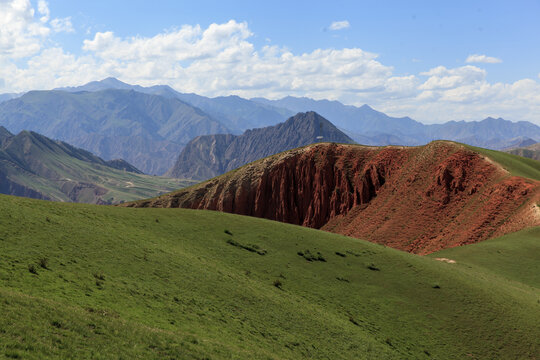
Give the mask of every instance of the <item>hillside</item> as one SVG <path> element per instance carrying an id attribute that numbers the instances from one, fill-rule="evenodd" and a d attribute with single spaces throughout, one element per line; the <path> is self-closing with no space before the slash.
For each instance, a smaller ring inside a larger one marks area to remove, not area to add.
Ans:
<path id="1" fill-rule="evenodd" d="M 367 145 L 422 145 L 434 140 L 450 140 L 493 149 L 503 149 L 514 146 L 527 140 L 533 140 L 540 141 L 540 127 L 527 121 L 513 122 L 502 119 L 487 118 L 481 121 L 451 121 L 441 124 L 426 125 L 407 117 L 396 118 L 375 110 L 366 104 L 360 107 L 342 104 L 338 101 L 320 100 L 315 100 L 308 98 L 299 98 L 289 96 L 279 100 L 269 100 L 262 98 L 255 98 L 251 100 L 264 104 L 289 109 L 294 112 L 311 111 L 317 112 L 342 129 L 357 142 Z"/>
<path id="2" fill-rule="evenodd" d="M 501 239 L 501 252 L 482 252 L 484 259 L 471 258 L 470 265 L 451 264 L 398 251 L 375 244 L 326 232 L 259 219 L 215 212 L 180 209 L 139 209 L 56 203 L 4 196 L 0 196 L 0 248 L 0 299 L 3 315 L 0 319 L 0 358 L 82 358 L 283 359 L 496 359 L 536 359 L 539 353 L 538 305 L 539 289 L 530 283 L 538 273 L 539 241 L 528 242 L 527 256 L 516 258 L 522 253 L 506 250 Z M 494 262 L 519 263 L 522 270 L 508 277 L 479 263 L 492 256 Z M 511 241 L 523 241 L 517 235 Z M 465 253 L 469 246 L 459 248 Z"/>
<path id="3" fill-rule="evenodd" d="M 126 160 L 145 173 L 162 175 L 172 166 L 181 148 L 193 138 L 199 135 L 230 132 L 225 126 L 202 111 L 179 100 L 127 90 L 118 90 L 111 89 L 93 92 L 32 91 L 18 98 L 0 104 L 0 124 L 15 133 L 24 130 L 32 130 L 49 137 L 61 140 L 90 151 L 107 160 L 122 158 Z"/>
<path id="4" fill-rule="evenodd" d="M 533 159 L 539 161 L 540 161 L 540 142 L 524 147 L 514 148 L 506 150 L 505 151 L 511 154 Z"/>
<path id="5" fill-rule="evenodd" d="M 194 139 L 182 150 L 174 166 L 165 174 L 171 177 L 203 180 L 217 176 L 253 161 L 284 151 L 314 143 L 322 140 L 341 143 L 353 143 L 352 139 L 339 130 L 330 122 L 314 112 L 298 114 L 284 122 L 274 126 L 263 128 L 248 130 L 239 136 L 229 135 L 213 135 L 201 136 Z"/>
<path id="6" fill-rule="evenodd" d="M 33 132 L 24 131 L 14 136 L 0 126 L 0 193 L 50 200 L 95 203 L 115 203 L 154 196 L 193 183 L 185 180 L 161 178 L 144 175 L 130 164 L 122 160 L 105 161 L 98 157 L 88 152 L 59 141 L 54 141 L 46 137 Z"/>
<path id="7" fill-rule="evenodd" d="M 424 254 L 451 247 L 473 243 L 531 226 L 540 226 L 540 176 L 540 163 L 494 151 L 483 153 L 456 143 L 437 141 L 421 147 L 368 147 L 356 145 L 318 144 L 289 151 L 255 162 L 203 183 L 153 199 L 127 204 L 136 207 L 177 207 L 216 210 L 265 218 L 315 228 L 364 239 L 414 253 Z"/>

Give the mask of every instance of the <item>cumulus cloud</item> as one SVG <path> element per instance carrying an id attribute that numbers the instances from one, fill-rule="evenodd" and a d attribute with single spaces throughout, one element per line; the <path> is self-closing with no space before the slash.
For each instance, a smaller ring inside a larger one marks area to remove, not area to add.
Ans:
<path id="1" fill-rule="evenodd" d="M 303 53 L 296 53 L 286 48 L 269 44 L 258 48 L 251 39 L 255 37 L 247 23 L 233 20 L 203 28 L 198 25 L 186 25 L 150 36 L 121 37 L 110 31 L 95 33 L 82 42 L 82 55 L 71 54 L 49 40 L 55 32 L 73 29 L 70 19 L 55 19 L 48 11 L 46 1 L 39 2 L 35 11 L 27 0 L 0 1 L 0 80 L 0 92 L 10 92 L 78 85 L 111 76 L 127 82 L 147 86 L 165 83 L 182 92 L 192 92 L 207 96 L 234 95 L 250 97 L 280 98 L 289 95 L 335 100 L 354 105 L 370 104 L 379 110 L 398 116 L 407 115 L 422 121 L 435 122 L 458 119 L 477 120 L 487 116 L 500 116 L 514 120 L 529 120 L 540 124 L 540 81 L 536 79 L 524 79 L 511 83 L 489 83 L 485 69 L 472 65 L 451 68 L 440 66 L 415 74 L 396 74 L 393 67 L 380 61 L 377 54 L 357 48 L 333 49 L 317 49 Z"/>
<path id="2" fill-rule="evenodd" d="M 485 55 L 475 54 L 471 55 L 469 55 L 466 60 L 466 63 L 487 63 L 491 64 L 500 63 L 502 62 L 502 60 L 494 57 L 490 57 Z"/>
<path id="3" fill-rule="evenodd" d="M 29 0 L 18 0 L 10 1 L 0 0 L 0 56 L 10 58 L 20 58 L 36 54 L 41 49 L 43 41 L 50 34 L 50 29 L 40 21 L 34 18 L 35 11 Z M 44 21 L 48 16 L 48 7 L 40 2 Z"/>
<path id="4" fill-rule="evenodd" d="M 50 23 L 51 27 L 54 32 L 74 32 L 74 29 L 71 21 L 71 17 L 68 17 L 64 18 L 56 18 L 51 20 Z"/>
<path id="5" fill-rule="evenodd" d="M 336 21 L 332 22 L 330 26 L 329 25 L 329 30 L 331 30 L 333 31 L 345 29 L 350 27 L 350 25 L 349 21 L 345 20 L 341 21 Z"/>

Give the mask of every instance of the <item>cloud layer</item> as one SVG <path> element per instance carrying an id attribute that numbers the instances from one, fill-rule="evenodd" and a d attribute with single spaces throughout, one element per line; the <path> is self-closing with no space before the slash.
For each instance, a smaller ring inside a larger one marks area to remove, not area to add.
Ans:
<path id="1" fill-rule="evenodd" d="M 46 1 L 38 1 L 37 11 L 27 0 L 0 1 L 0 92 L 21 91 L 78 85 L 91 81 L 113 76 L 130 83 L 144 85 L 167 84 L 182 92 L 193 92 L 208 96 L 229 95 L 233 94 L 249 98 L 257 96 L 277 98 L 289 95 L 333 99 L 349 104 L 360 105 L 367 103 L 382 111 L 395 115 L 407 115 L 425 122 L 438 122 L 456 119 L 481 119 L 487 116 L 500 116 L 514 120 L 529 120 L 540 124 L 540 84 L 538 79 L 524 79 L 511 83 L 488 83 L 486 70 L 473 64 L 451 68 L 440 66 L 412 75 L 396 74 L 393 67 L 380 61 L 378 55 L 358 48 L 332 49 L 318 49 L 305 53 L 296 53 L 278 46 L 265 46 L 258 49 L 250 40 L 254 35 L 246 23 L 232 20 L 202 28 L 197 25 L 187 25 L 148 37 L 120 37 L 110 31 L 98 32 L 82 42 L 82 55 L 71 54 L 52 42 L 50 38 L 56 31 L 74 31 L 70 19 L 52 19 Z M 476 62 L 494 62 L 484 55 L 471 55 Z"/>
<path id="2" fill-rule="evenodd" d="M 500 63 L 502 62 L 502 60 L 494 57 L 490 57 L 485 55 L 475 54 L 471 55 L 469 55 L 466 60 L 466 63 L 487 63 L 491 64 Z"/>
<path id="3" fill-rule="evenodd" d="M 342 20 L 344 21 L 335 21 L 330 24 L 329 29 L 334 31 L 339 30 L 345 29 L 350 27 L 350 23 L 346 20 Z"/>

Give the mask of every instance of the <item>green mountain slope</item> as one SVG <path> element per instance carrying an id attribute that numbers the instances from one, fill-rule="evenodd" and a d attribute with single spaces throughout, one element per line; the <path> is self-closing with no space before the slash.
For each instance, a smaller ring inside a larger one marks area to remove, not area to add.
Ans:
<path id="1" fill-rule="evenodd" d="M 467 147 L 486 156 L 500 165 L 511 174 L 517 176 L 538 180 L 540 181 L 540 162 L 531 159 L 508 153 L 492 150 L 464 145 Z"/>
<path id="2" fill-rule="evenodd" d="M 177 209 L 139 209 L 55 203 L 0 195 L 0 298 L 3 314 L 0 318 L 0 356 L 16 358 L 89 358 L 310 359 L 533 359 L 538 357 L 539 287 L 523 285 L 521 278 L 504 278 L 472 266 L 457 266 L 335 234 L 260 219 L 215 212 Z M 520 258 L 521 263 L 538 262 L 537 256 Z M 533 244 L 532 254 L 538 254 L 538 244 Z"/>
<path id="3" fill-rule="evenodd" d="M 123 160 L 106 161 L 88 152 L 59 141 L 54 141 L 46 137 L 33 132 L 24 131 L 15 136 L 8 133 L 0 134 L 0 193 L 60 201 L 67 201 L 93 203 L 115 203 L 145 198 L 176 189 L 193 183 L 183 180 L 155 177 L 141 174 L 138 170 Z"/>

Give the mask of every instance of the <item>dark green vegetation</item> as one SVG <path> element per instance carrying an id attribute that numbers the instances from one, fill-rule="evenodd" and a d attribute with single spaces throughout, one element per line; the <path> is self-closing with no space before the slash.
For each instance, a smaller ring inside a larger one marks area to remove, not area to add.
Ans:
<path id="1" fill-rule="evenodd" d="M 285 121 L 274 126 L 248 130 L 241 135 L 212 135 L 200 136 L 190 141 L 182 151 L 173 167 L 165 174 L 171 177 L 204 180 L 220 175 L 256 160 L 288 150 L 322 141 L 342 143 L 353 143 L 355 142 L 327 120 L 314 112 L 299 113 Z"/>
<path id="2" fill-rule="evenodd" d="M 52 138 L 61 140 L 92 152 L 105 159 L 123 158 L 147 174 L 162 175 L 172 166 L 181 148 L 193 138 L 199 135 L 230 132 L 225 126 L 202 111 L 178 99 L 140 93 L 132 90 L 116 90 L 111 89 L 95 92 L 31 91 L 20 97 L 0 104 L 0 124 L 15 133 L 25 130 L 31 130 Z"/>
<path id="3" fill-rule="evenodd" d="M 476 245 L 449 250 L 458 262 L 450 264 L 338 235 L 270 221 L 215 212 L 177 209 L 136 209 L 47 202 L 0 195 L 0 357 L 23 358 L 114 358 L 283 359 L 287 358 L 338 359 L 535 359 L 540 351 L 538 265 L 538 229 Z M 308 261 L 297 253 L 307 250 L 312 254 L 322 254 L 326 261 Z M 267 251 L 263 257 L 245 247 Z"/>
<path id="4" fill-rule="evenodd" d="M 46 137 L 33 132 L 24 131 L 14 136 L 0 126 L 0 192 L 7 194 L 60 201 L 95 203 L 115 203 L 145 198 L 177 189 L 193 183 L 187 180 L 171 179 L 144 175 L 128 163 L 122 160 L 105 161 L 89 152 L 79 149 L 59 141 L 54 141 Z"/>

